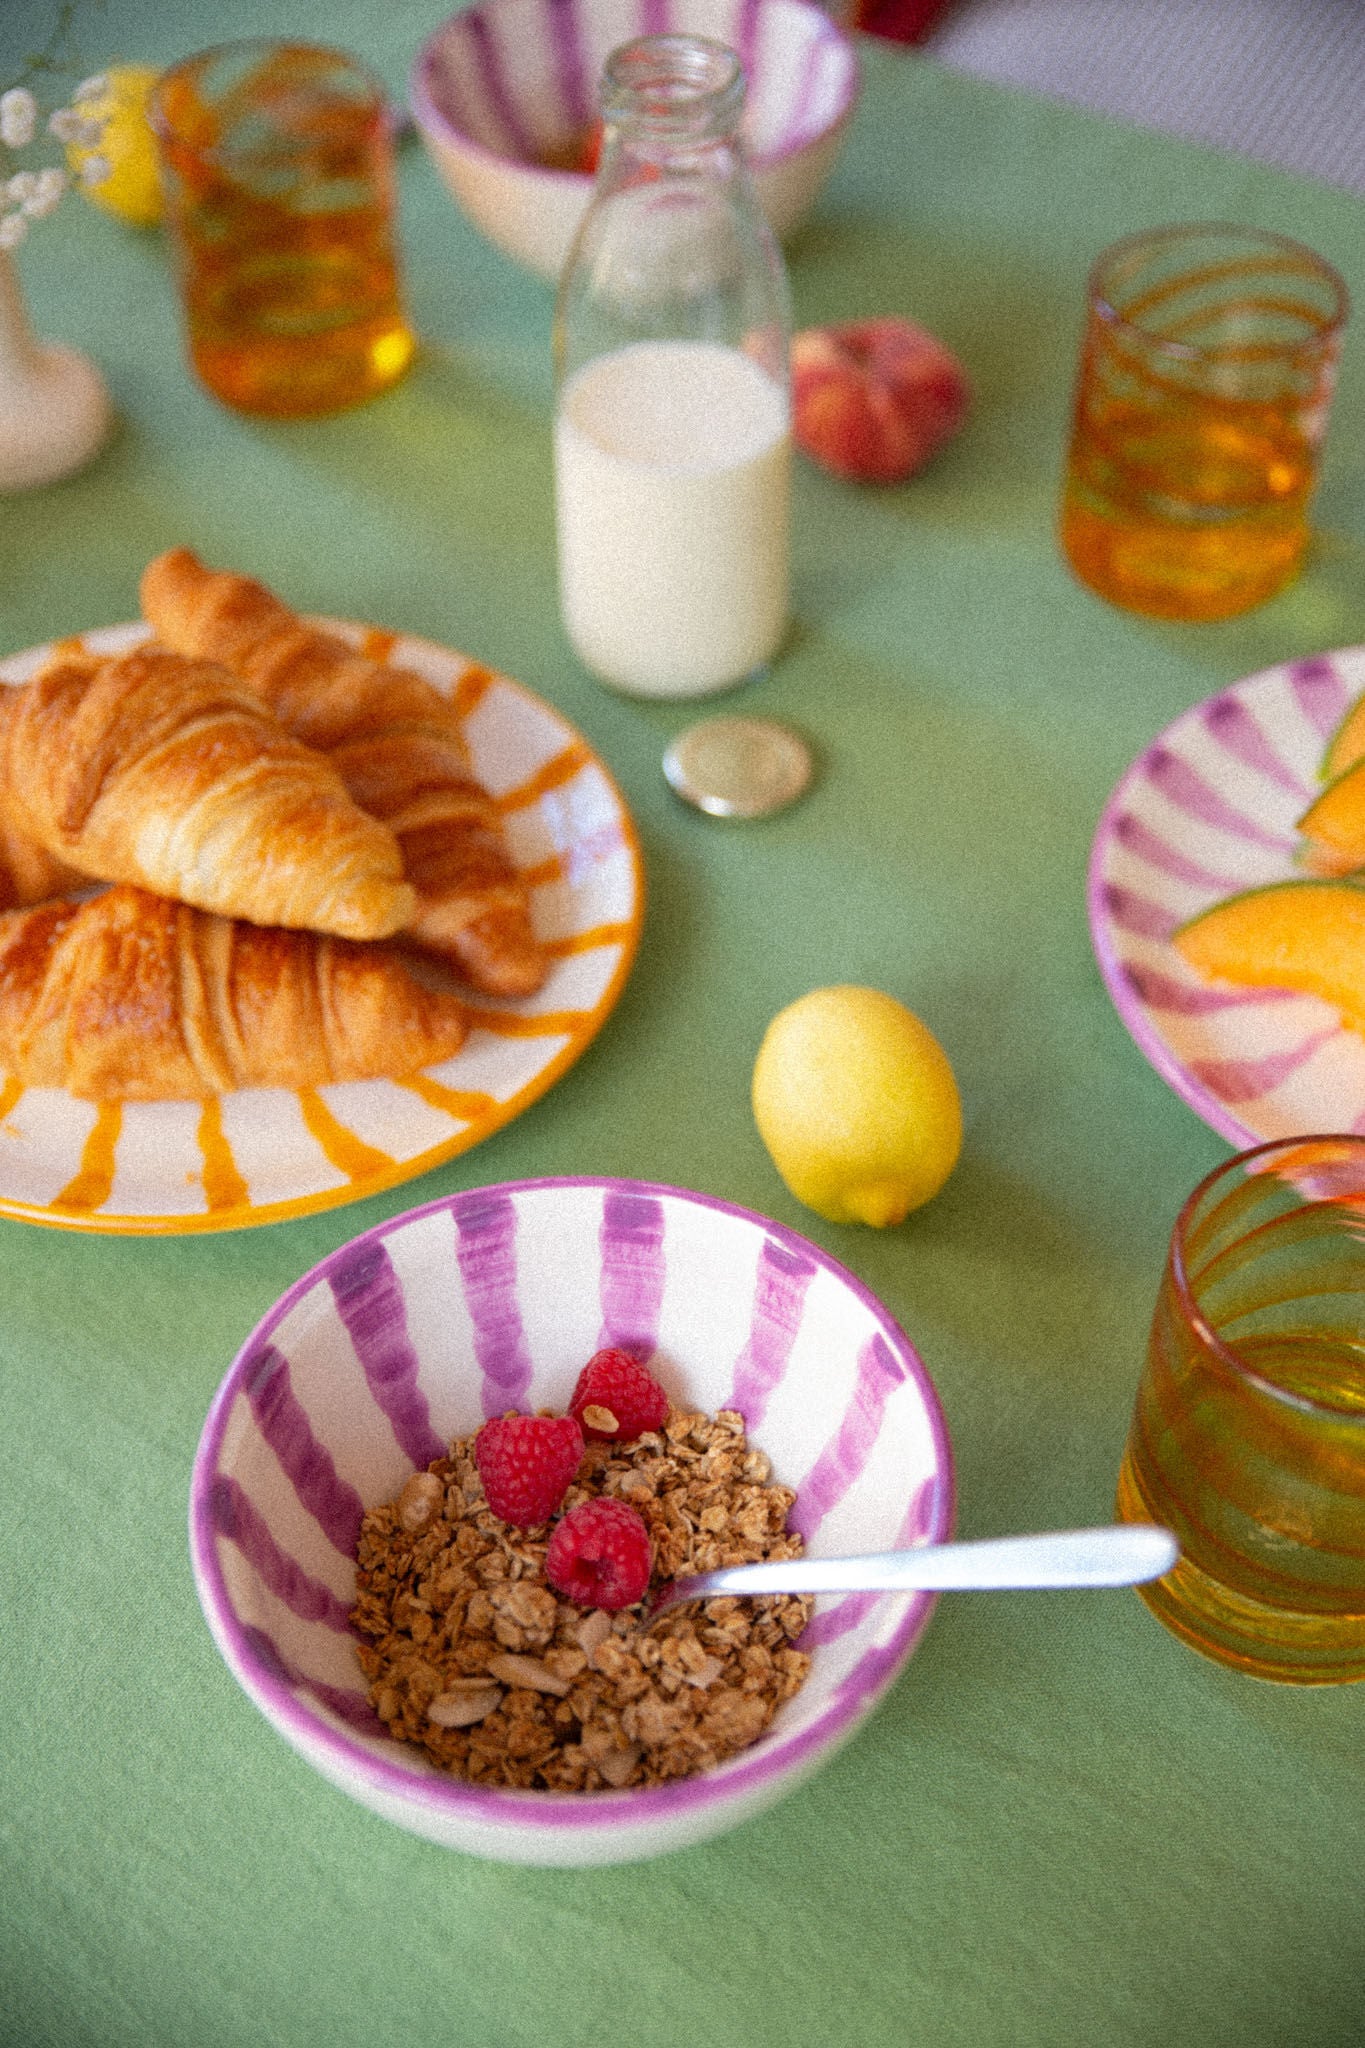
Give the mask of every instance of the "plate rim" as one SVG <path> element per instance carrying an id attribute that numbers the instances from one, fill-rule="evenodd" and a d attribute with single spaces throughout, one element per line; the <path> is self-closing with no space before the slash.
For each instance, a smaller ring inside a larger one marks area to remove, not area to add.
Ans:
<path id="1" fill-rule="evenodd" d="M 334 615 L 308 613 L 310 621 L 360 637 L 373 632 L 392 638 L 395 649 L 405 645 L 448 661 L 484 667 L 496 682 L 557 723 L 566 735 L 565 745 L 580 744 L 589 765 L 602 775 L 618 810 L 633 881 L 632 901 L 619 956 L 606 985 L 588 1013 L 588 1022 L 517 1092 L 493 1112 L 423 1152 L 384 1171 L 309 1194 L 258 1205 L 249 1203 L 215 1211 L 162 1213 L 65 1211 L 0 1193 L 0 1219 L 90 1236 L 168 1237 L 227 1233 L 300 1219 L 359 1202 L 416 1179 L 495 1135 L 543 1096 L 592 1044 L 616 1007 L 639 952 L 645 915 L 646 877 L 638 827 L 620 785 L 596 748 L 556 705 L 515 678 L 450 645 L 416 633 Z M 140 620 L 96 624 L 5 655 L 0 667 L 29 660 L 70 641 L 142 629 L 142 638 L 153 637 L 152 628 Z M 22 683 L 0 674 L 0 687 L 22 687 Z M 26 1094 L 67 1092 L 25 1089 Z M 517 1003 L 500 1006 L 516 1015 Z"/>
<path id="2" fill-rule="evenodd" d="M 1146 778 L 1147 765 L 1179 729 L 1199 719 L 1218 701 L 1273 682 L 1289 680 L 1292 671 L 1308 661 L 1339 662 L 1351 658 L 1365 662 L 1365 641 L 1273 662 L 1222 685 L 1171 718 L 1134 757 L 1111 790 L 1097 821 L 1087 866 L 1086 899 L 1091 945 L 1106 989 L 1121 1024 L 1161 1080 L 1207 1127 L 1239 1151 L 1267 1141 L 1267 1134 L 1242 1121 L 1212 1089 L 1192 1075 L 1156 1027 L 1145 1004 L 1132 987 L 1113 940 L 1105 902 L 1105 862 L 1116 841 L 1115 827 L 1129 792 Z"/>

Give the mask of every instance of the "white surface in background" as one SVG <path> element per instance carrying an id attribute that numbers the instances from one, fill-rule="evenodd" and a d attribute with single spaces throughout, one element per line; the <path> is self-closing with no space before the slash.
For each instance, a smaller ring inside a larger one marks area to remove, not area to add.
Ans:
<path id="1" fill-rule="evenodd" d="M 926 55 L 949 68 L 1064 99 L 1101 112 L 1258 158 L 1353 190 L 1365 191 L 1365 0 L 958 0 L 923 47 Z"/>

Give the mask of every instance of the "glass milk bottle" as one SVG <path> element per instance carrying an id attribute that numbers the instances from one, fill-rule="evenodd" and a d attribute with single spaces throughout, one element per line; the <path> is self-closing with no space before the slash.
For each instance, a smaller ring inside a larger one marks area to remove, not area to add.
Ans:
<path id="1" fill-rule="evenodd" d="M 665 35 L 623 44 L 607 60 L 602 84 L 603 140 L 595 193 L 566 266 L 556 310 L 555 477 L 561 609 L 567 634 L 582 662 L 603 681 L 635 696 L 697 697 L 733 686 L 773 657 L 788 620 L 790 451 L 789 306 L 782 258 L 758 208 L 737 134 L 746 85 L 736 53 L 695 35 Z"/>

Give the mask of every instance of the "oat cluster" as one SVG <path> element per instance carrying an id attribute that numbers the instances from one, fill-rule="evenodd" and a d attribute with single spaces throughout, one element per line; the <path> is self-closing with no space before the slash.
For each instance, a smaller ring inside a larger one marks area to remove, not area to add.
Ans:
<path id="1" fill-rule="evenodd" d="M 474 1783 L 582 1792 L 658 1783 L 706 1769 L 753 1742 L 806 1676 L 810 1658 L 793 1645 L 812 1612 L 808 1596 L 782 1596 L 763 1601 L 720 1598 L 675 1607 L 645 1628 L 642 1605 L 615 1613 L 582 1609 L 555 1595 L 543 1573 L 551 1525 L 521 1531 L 496 1518 L 487 1507 L 469 1436 L 408 1482 L 397 1500 L 367 1512 L 359 1538 L 357 1596 L 352 1618 L 373 1707 L 394 1737 L 420 1744 L 437 1764 Z M 654 1550 L 653 1585 L 692 1571 L 801 1554 L 801 1537 L 785 1527 L 793 1490 L 771 1482 L 768 1457 L 746 1441 L 742 1416 L 730 1410 L 710 1416 L 671 1411 L 662 1429 L 625 1444 L 590 1442 L 563 1510 L 603 1493 L 628 1501 L 646 1520 Z"/>

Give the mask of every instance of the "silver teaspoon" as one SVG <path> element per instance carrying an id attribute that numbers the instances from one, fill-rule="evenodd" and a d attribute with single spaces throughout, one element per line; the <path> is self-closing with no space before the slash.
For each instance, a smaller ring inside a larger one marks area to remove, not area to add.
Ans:
<path id="1" fill-rule="evenodd" d="M 1162 1576 L 1178 1561 L 1179 1549 L 1172 1532 L 1156 1524 L 1125 1524 L 970 1542 L 940 1544 L 856 1557 L 813 1557 L 731 1566 L 671 1581 L 654 1591 L 646 1611 L 649 1620 L 679 1602 L 725 1595 L 758 1597 L 789 1593 L 992 1590 L 1130 1586 Z"/>

